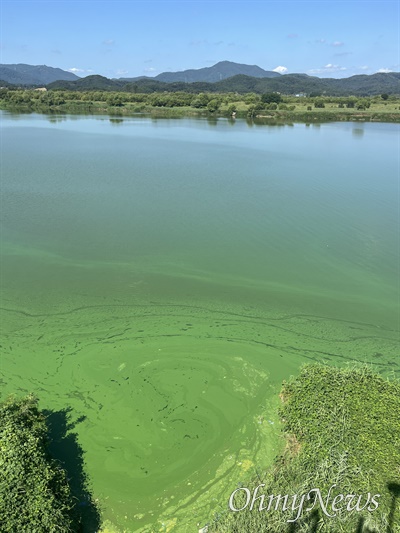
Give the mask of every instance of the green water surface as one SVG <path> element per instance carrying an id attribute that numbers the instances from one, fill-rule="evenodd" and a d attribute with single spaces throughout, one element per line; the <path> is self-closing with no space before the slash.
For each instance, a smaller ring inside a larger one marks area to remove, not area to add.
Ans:
<path id="1" fill-rule="evenodd" d="M 81 420 L 75 427 L 95 496 L 101 501 L 104 521 L 121 531 L 196 531 L 218 510 L 225 508 L 230 492 L 270 464 L 283 446 L 277 414 L 279 385 L 308 360 L 343 365 L 350 361 L 372 361 L 380 372 L 399 374 L 398 341 L 399 311 L 399 125 L 378 123 L 277 126 L 258 126 L 239 121 L 125 119 L 116 123 L 107 118 L 18 116 L 1 113 L 1 266 L 2 394 L 36 392 L 42 408 L 56 410 L 71 408 L 71 418 Z"/>

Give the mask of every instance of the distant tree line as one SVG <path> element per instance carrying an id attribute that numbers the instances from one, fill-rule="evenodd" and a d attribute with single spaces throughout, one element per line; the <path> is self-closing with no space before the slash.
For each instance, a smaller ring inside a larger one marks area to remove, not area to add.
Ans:
<path id="1" fill-rule="evenodd" d="M 179 92 L 171 92 L 137 93 L 93 90 L 81 91 L 53 90 L 42 91 L 30 89 L 22 90 L 3 88 L 0 92 L 0 101 L 11 106 L 26 106 L 34 110 L 38 108 L 80 104 L 87 106 L 103 104 L 107 107 L 122 107 L 133 104 L 138 105 L 138 109 L 146 107 L 173 108 L 185 107 L 212 112 L 216 112 L 223 106 L 228 107 L 229 111 L 235 112 L 238 102 L 250 107 L 250 112 L 256 112 L 264 110 L 291 110 L 292 105 L 299 106 L 304 105 L 322 108 L 329 104 L 336 104 L 338 108 L 345 108 L 368 109 L 372 103 L 388 103 L 397 101 L 396 97 L 384 94 L 369 98 L 323 96 L 319 95 L 307 96 L 303 95 L 296 97 L 284 95 L 274 92 L 260 94 L 252 93 L 240 94 L 235 92 L 221 93 L 213 93 L 201 92 L 197 93 Z"/>

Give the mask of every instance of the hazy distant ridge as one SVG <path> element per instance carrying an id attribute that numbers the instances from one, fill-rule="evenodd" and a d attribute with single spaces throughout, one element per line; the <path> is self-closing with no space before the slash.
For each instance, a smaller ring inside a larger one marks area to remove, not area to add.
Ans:
<path id="1" fill-rule="evenodd" d="M 156 80 L 169 83 L 178 82 L 192 83 L 195 82 L 203 82 L 214 83 L 240 74 L 258 78 L 265 78 L 280 77 L 279 73 L 272 71 L 266 71 L 258 66 L 252 65 L 241 64 L 228 61 L 222 61 L 212 66 L 198 69 L 193 69 L 177 72 L 165 72 L 155 76 Z"/>
<path id="2" fill-rule="evenodd" d="M 74 74 L 58 68 L 49 67 L 44 65 L 12 64 L 0 64 L 0 80 L 16 85 L 46 85 L 59 80 L 74 81 L 80 79 L 79 77 Z"/>

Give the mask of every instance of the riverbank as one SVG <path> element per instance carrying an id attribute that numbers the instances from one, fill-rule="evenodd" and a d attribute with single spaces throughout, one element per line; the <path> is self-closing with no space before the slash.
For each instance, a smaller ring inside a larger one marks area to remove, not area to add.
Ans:
<path id="1" fill-rule="evenodd" d="M 259 487 L 253 510 L 246 490 L 239 489 L 231 502 L 231 510 L 223 509 L 209 527 L 208 532 L 226 533 L 230 532 L 247 533 L 265 531 L 266 523 L 270 533 L 315 531 L 316 524 L 319 531 L 348 533 L 354 531 L 395 533 L 400 531 L 400 511 L 398 507 L 400 495 L 400 449 L 398 439 L 400 432 L 400 382 L 387 380 L 367 367 L 336 368 L 319 364 L 305 365 L 298 376 L 283 384 L 281 398 L 283 403 L 280 412 L 286 436 L 286 452 L 276 460 L 274 467 L 263 476 L 246 485 L 251 494 Z M 276 500 L 277 495 L 288 495 L 286 510 L 283 499 Z M 272 506 L 268 507 L 269 495 L 275 495 Z M 266 495 L 263 510 L 258 507 L 263 504 L 262 494 Z M 291 506 L 293 495 L 298 496 Z"/>
<path id="2" fill-rule="evenodd" d="M 224 117 L 234 122 L 237 117 L 267 123 L 304 123 L 346 121 L 400 123 L 400 98 L 392 97 L 385 102 L 380 96 L 358 100 L 350 97 L 331 97 L 319 98 L 280 96 L 281 103 L 265 103 L 259 95 L 240 95 L 236 94 L 216 95 L 178 93 L 157 95 L 146 94 L 115 93 L 96 91 L 79 92 L 65 91 L 53 91 L 39 92 L 32 90 L 21 91 L 2 89 L 0 93 L 0 109 L 18 113 L 109 115 L 114 118 L 140 116 L 144 115 L 159 118 L 205 117 L 213 120 Z"/>

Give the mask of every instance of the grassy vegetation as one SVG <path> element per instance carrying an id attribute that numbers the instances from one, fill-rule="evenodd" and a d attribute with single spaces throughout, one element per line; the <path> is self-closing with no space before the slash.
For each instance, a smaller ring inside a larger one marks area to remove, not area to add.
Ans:
<path id="1" fill-rule="evenodd" d="M 292 96 L 280 96 L 275 101 L 265 96 L 278 93 L 269 93 L 262 95 L 251 93 L 242 94 L 234 93 L 190 93 L 186 92 L 156 93 L 139 93 L 100 91 L 76 91 L 54 90 L 50 91 L 26 90 L 15 90 L 4 88 L 0 90 L 0 108 L 20 112 L 91 114 L 104 114 L 114 116 L 134 116 L 138 114 L 144 114 L 156 117 L 182 117 L 186 116 L 231 117 L 257 119 L 266 121 L 291 122 L 362 121 L 400 122 L 400 98 L 386 95 L 363 98 L 350 97 Z"/>
<path id="2" fill-rule="evenodd" d="M 270 510 L 259 510 L 259 499 L 251 512 L 247 506 L 243 511 L 235 512 L 223 510 L 209 526 L 209 532 L 228 533 L 255 533 L 266 531 L 271 533 L 318 532 L 365 533 L 369 532 L 396 533 L 400 530 L 400 382 L 387 380 L 365 367 L 340 369 L 317 364 L 304 366 L 299 376 L 284 384 L 281 395 L 283 402 L 281 412 L 287 444 L 284 454 L 276 460 L 275 466 L 260 479 L 254 480 L 245 486 L 252 490 L 261 483 L 265 484 L 258 493 L 267 495 L 308 494 L 311 489 L 319 488 L 324 501 L 332 487 L 330 503 L 336 495 L 358 495 L 350 507 L 354 509 L 354 503 L 361 494 L 360 508 L 365 505 L 368 495 L 379 495 L 377 509 L 373 506 L 360 511 L 346 509 L 348 499 L 335 507 L 345 506 L 335 517 L 327 517 L 318 501 L 311 511 L 305 512 L 312 500 L 305 500 L 303 511 L 297 521 L 289 523 L 288 520 L 296 518 L 297 511 L 290 508 L 284 512 L 281 505 L 275 511 L 275 503 Z M 246 502 L 247 495 L 241 490 L 233 507 L 240 509 Z M 328 502 L 327 508 L 330 514 L 334 514 Z"/>
<path id="3" fill-rule="evenodd" d="M 38 399 L 31 395 L 21 399 L 10 398 L 0 405 L 0 530 L 5 533 L 23 532 L 44 533 L 92 532 L 98 530 L 99 513 L 91 500 L 86 488 L 81 482 L 83 473 L 75 472 L 73 483 L 68 478 L 67 471 L 61 466 L 61 462 L 54 459 L 49 452 L 49 428 L 44 414 L 38 410 Z M 73 486 L 78 481 L 85 490 L 85 509 L 81 508 L 82 502 Z M 74 439 L 73 435 L 66 439 L 73 444 Z M 51 413 L 53 418 L 60 413 Z"/>

